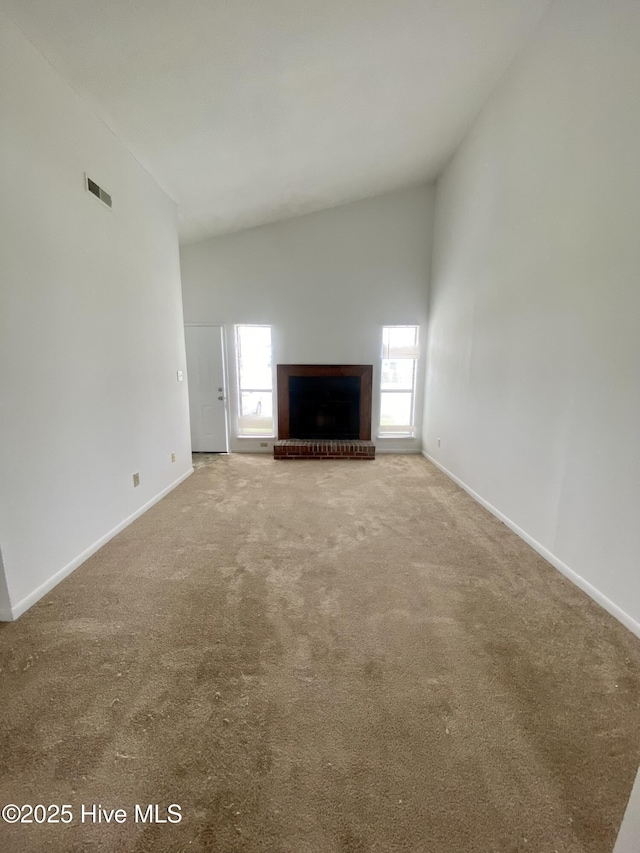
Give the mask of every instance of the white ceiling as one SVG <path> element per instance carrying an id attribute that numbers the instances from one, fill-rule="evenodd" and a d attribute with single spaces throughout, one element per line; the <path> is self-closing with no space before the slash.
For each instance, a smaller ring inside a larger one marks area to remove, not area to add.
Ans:
<path id="1" fill-rule="evenodd" d="M 322 209 L 436 176 L 551 0 L 267 0 L 0 0 L 0 6 L 123 142 L 180 207 L 182 240 L 186 241 Z"/>

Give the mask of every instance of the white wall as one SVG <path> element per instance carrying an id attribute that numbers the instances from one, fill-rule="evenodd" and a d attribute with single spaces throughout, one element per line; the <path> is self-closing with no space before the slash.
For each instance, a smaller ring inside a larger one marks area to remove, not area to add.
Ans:
<path id="1" fill-rule="evenodd" d="M 640 770 L 636 778 L 627 806 L 624 817 L 616 842 L 613 853 L 637 853 L 640 849 Z"/>
<path id="2" fill-rule="evenodd" d="M 227 324 L 229 342 L 233 337 L 233 323 L 272 324 L 275 363 L 370 363 L 374 365 L 374 432 L 380 415 L 378 398 L 382 325 L 392 324 L 420 324 L 426 332 L 426 312 L 432 226 L 433 194 L 432 187 L 419 186 L 328 210 L 181 247 L 185 322 Z M 414 440 L 377 439 L 378 449 L 419 450 L 423 383 L 419 382 L 418 437 Z M 236 438 L 232 429 L 231 450 L 258 450 L 257 440 Z M 231 420 L 234 424 L 237 411 L 235 396 L 231 393 Z"/>
<path id="3" fill-rule="evenodd" d="M 0 427 L 0 540 L 12 614 L 16 617 L 124 522 L 191 470 L 186 383 L 178 384 L 175 370 L 185 367 L 175 206 L 10 22 L 0 16 L 0 161 L 3 165 L 0 181 Z M 112 212 L 84 190 L 84 171 L 114 196 Z M 141 485 L 133 490 L 132 472 L 140 471 Z M 177 462 L 171 465 L 170 452 L 177 452 Z"/>
<path id="4" fill-rule="evenodd" d="M 428 454 L 514 524 L 563 570 L 576 573 L 579 582 L 636 631 L 640 630 L 640 258 L 640 6 L 635 0 L 558 0 L 551 6 L 534 38 L 487 105 L 437 186 L 437 209 L 430 314 L 427 390 L 424 445 Z"/>

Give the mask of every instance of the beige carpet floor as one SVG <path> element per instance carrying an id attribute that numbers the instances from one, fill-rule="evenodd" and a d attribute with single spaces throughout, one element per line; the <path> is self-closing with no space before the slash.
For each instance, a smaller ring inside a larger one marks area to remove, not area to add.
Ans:
<path id="1" fill-rule="evenodd" d="M 275 462 L 267 456 L 216 457 L 100 551 L 16 623 L 0 625 L 0 804 L 70 804 L 72 824 L 0 824 L 0 851 L 44 851 L 214 851 L 218 853 L 474 853 L 581 853 L 611 852 L 640 758 L 640 642 L 421 456 L 381 456 L 374 462 Z M 182 806 L 180 824 L 136 823 L 134 805 Z M 123 824 L 81 822 L 81 806 L 126 809 Z"/>

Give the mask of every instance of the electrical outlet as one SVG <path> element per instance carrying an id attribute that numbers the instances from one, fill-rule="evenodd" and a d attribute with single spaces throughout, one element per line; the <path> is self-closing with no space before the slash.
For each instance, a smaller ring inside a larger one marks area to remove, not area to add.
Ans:
<path id="1" fill-rule="evenodd" d="M 260 442 L 260 447 L 268 447 L 268 442 Z"/>
<path id="2" fill-rule="evenodd" d="M 172 452 L 171 455 L 171 462 L 174 463 L 175 463 L 176 459 L 176 455 L 175 452 Z"/>
<path id="3" fill-rule="evenodd" d="M 138 472 L 137 472 L 133 474 L 133 483 L 134 487 L 135 487 L 139 486 L 140 482 L 140 477 Z"/>

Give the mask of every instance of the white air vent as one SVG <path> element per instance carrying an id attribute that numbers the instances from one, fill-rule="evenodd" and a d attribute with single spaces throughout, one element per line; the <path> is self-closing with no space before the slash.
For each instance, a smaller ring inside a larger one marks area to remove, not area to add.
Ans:
<path id="1" fill-rule="evenodd" d="M 101 201 L 110 208 L 112 207 L 112 200 L 111 196 L 89 177 L 85 175 L 86 181 L 86 186 L 87 190 L 97 197 Z"/>

